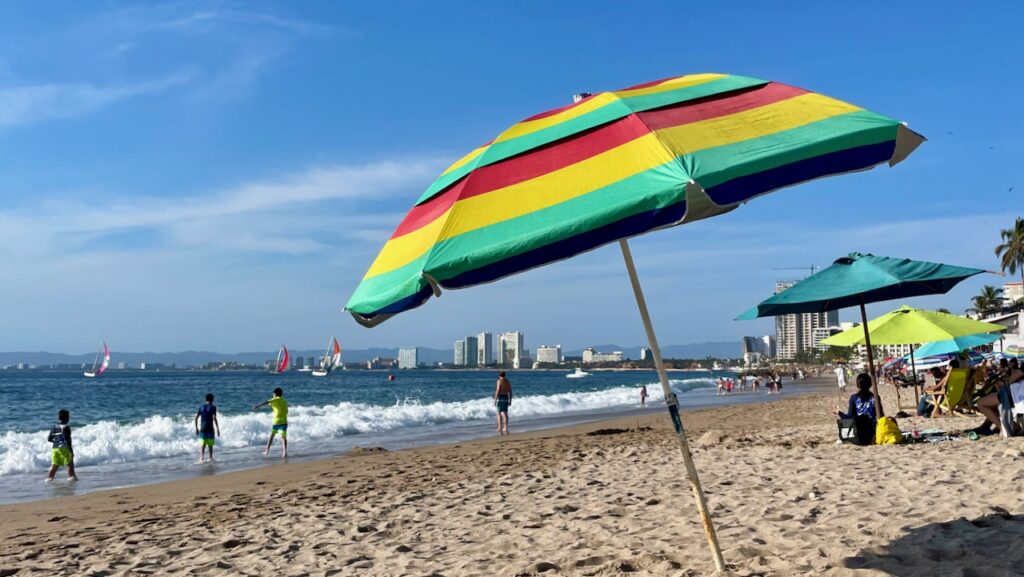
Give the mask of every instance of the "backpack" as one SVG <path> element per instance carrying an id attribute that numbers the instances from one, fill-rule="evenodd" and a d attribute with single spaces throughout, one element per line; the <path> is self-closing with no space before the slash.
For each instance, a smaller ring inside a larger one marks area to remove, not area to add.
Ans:
<path id="1" fill-rule="evenodd" d="M 885 444 L 897 444 L 902 442 L 902 433 L 894 419 L 890 417 L 883 417 L 878 420 L 875 436 L 875 443 L 880 445 Z"/>

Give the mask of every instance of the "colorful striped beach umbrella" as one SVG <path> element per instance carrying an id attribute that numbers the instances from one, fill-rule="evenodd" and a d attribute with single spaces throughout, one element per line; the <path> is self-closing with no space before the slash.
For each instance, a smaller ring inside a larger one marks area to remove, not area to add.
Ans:
<path id="1" fill-rule="evenodd" d="M 899 121 L 823 95 L 777 82 L 725 74 L 695 74 L 656 81 L 617 91 L 582 96 L 572 104 L 526 118 L 454 163 L 423 193 L 389 239 L 345 307 L 359 323 L 371 327 L 396 314 L 419 306 L 444 289 L 468 288 L 619 241 L 696 498 L 719 569 L 724 568 L 679 416 L 677 400 L 669 386 L 626 240 L 632 236 L 721 214 L 772 190 L 821 177 L 900 162 L 924 140 Z"/>

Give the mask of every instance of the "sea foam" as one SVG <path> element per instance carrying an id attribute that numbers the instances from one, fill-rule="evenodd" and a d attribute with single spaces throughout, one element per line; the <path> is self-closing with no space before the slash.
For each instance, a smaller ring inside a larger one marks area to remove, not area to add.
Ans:
<path id="1" fill-rule="evenodd" d="M 389 407 L 345 402 L 334 405 L 290 407 L 288 439 L 297 443 L 356 435 L 377 433 L 406 428 L 487 419 L 494 417 L 493 401 L 490 397 L 458 402 L 421 403 L 414 400 L 400 400 Z M 192 415 L 174 417 L 153 415 L 140 422 L 125 423 L 102 421 L 73 428 L 73 441 L 76 466 L 133 462 L 194 454 L 197 446 Z M 638 402 L 638 384 L 586 392 L 568 392 L 549 395 L 515 396 L 510 411 L 515 419 L 556 415 L 571 412 L 599 410 L 634 405 Z M 47 470 L 50 463 L 50 444 L 46 441 L 48 430 L 29 433 L 7 431 L 0 439 L 0 476 Z M 250 412 L 241 414 L 219 414 L 222 435 L 217 441 L 218 448 L 238 448 L 258 446 L 265 442 L 270 426 L 270 414 Z M 712 379 L 670 380 L 676 393 L 715 387 Z M 663 398 L 658 383 L 648 383 L 649 401 L 656 402 Z"/>

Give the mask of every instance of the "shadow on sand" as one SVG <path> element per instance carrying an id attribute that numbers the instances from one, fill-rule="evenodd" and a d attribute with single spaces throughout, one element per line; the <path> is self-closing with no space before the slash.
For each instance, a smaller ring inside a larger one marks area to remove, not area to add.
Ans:
<path id="1" fill-rule="evenodd" d="M 948 576 L 953 577 L 997 577 L 1024 575 L 1024 516 L 1014 515 L 999 507 L 992 507 L 992 514 L 973 519 L 962 518 L 948 522 L 934 523 L 911 529 L 908 533 L 885 546 L 863 551 L 859 555 L 844 559 L 844 566 L 851 569 L 874 569 L 896 577 Z"/>

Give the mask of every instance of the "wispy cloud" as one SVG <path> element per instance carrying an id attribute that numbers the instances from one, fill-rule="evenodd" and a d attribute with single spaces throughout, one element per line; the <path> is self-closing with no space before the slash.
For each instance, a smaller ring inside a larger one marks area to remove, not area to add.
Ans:
<path id="1" fill-rule="evenodd" d="M 47 251 L 65 253 L 79 251 L 105 235 L 134 230 L 158 230 L 172 246 L 218 248 L 254 252 L 264 251 L 307 252 L 323 247 L 320 242 L 302 233 L 319 227 L 350 233 L 353 238 L 374 237 L 383 228 L 381 217 L 356 209 L 355 201 L 377 205 L 400 193 L 412 197 L 445 163 L 433 159 L 414 158 L 400 161 L 383 161 L 360 165 L 339 165 L 319 166 L 276 179 L 256 181 L 203 194 L 192 193 L 173 199 L 142 196 L 123 198 L 93 194 L 89 203 L 78 200 L 52 198 L 18 211 L 0 212 L 0 222 L 8 240 L 16 242 L 18 236 L 27 235 L 33 238 L 32 246 Z M 346 202 L 345 210 L 325 209 L 339 214 L 333 222 L 316 218 L 310 210 L 316 203 Z"/>
<path id="2" fill-rule="evenodd" d="M 123 100 L 143 95 L 164 92 L 192 81 L 197 75 L 196 70 L 186 69 L 161 77 L 124 83 L 101 85 L 90 83 L 50 83 L 13 85 L 0 87 L 0 128 L 7 128 L 49 120 L 81 116 Z"/>

